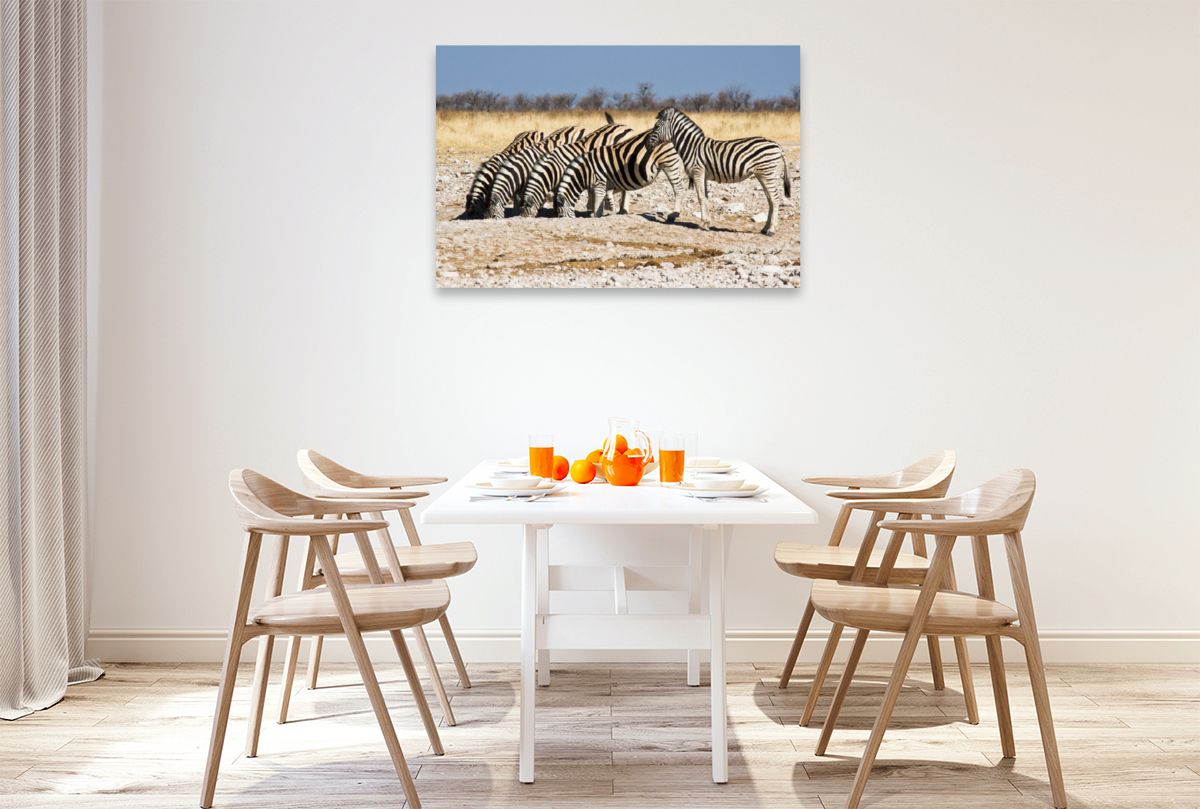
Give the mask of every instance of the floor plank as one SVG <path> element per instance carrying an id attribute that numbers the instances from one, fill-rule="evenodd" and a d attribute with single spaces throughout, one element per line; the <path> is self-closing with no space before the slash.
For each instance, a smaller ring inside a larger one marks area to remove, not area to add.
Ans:
<path id="1" fill-rule="evenodd" d="M 399 666 L 378 665 L 381 684 L 425 808 L 474 807 L 785 807 L 792 809 L 839 809 L 843 806 L 887 681 L 889 666 L 863 666 L 853 685 L 825 757 L 813 753 L 836 682 L 827 684 L 810 727 L 798 725 L 812 672 L 798 669 L 788 690 L 777 688 L 777 664 L 729 666 L 730 782 L 718 786 L 711 781 L 708 669 L 703 666 L 701 687 L 688 687 L 684 665 L 554 664 L 550 687 L 537 689 L 537 781 L 526 786 L 517 782 L 518 670 L 514 665 L 472 665 L 472 689 L 459 688 L 452 665 L 442 669 L 459 725 L 439 728 L 447 755 L 433 756 Z M 218 666 L 198 664 L 107 664 L 104 679 L 69 688 L 62 703 L 19 720 L 0 723 L 0 805 L 8 809 L 143 809 L 196 805 L 215 697 Z M 1069 800 L 1072 809 L 1196 809 L 1200 804 L 1200 669 L 1195 666 L 1056 666 L 1048 667 L 1051 699 Z M 878 809 L 923 809 L 939 804 L 971 809 L 1044 809 L 1052 804 L 1026 669 L 1008 667 L 1018 757 L 1003 759 L 987 666 L 973 667 L 982 721 L 969 726 L 956 670 L 947 670 L 947 689 L 934 691 L 928 667 L 912 669 L 865 792 L 863 806 Z M 280 669 L 274 668 L 258 758 L 242 755 L 251 667 L 241 668 L 217 790 L 216 807 L 327 807 L 334 804 L 376 809 L 405 809 L 404 797 L 353 665 L 326 664 L 317 690 L 295 687 L 289 723 L 275 724 Z"/>

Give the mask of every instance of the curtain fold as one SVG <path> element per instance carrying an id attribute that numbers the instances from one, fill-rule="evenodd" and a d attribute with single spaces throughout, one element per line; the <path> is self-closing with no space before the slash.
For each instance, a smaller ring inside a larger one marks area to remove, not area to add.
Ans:
<path id="1" fill-rule="evenodd" d="M 88 624 L 86 540 L 86 341 L 85 314 L 86 196 L 86 35 L 84 0 L 0 0 L 2 192 L 3 310 L 0 314 L 0 374 L 5 384 L 0 432 L 0 522 L 6 533 L 0 552 L 0 718 L 13 719 L 53 704 L 62 698 L 68 683 L 92 680 L 104 674 L 96 662 L 83 660 Z"/>

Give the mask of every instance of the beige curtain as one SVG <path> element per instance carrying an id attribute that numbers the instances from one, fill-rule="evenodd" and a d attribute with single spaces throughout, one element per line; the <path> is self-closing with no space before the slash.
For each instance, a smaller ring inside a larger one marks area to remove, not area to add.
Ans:
<path id="1" fill-rule="evenodd" d="M 84 661 L 88 614 L 85 544 L 86 513 L 85 402 L 86 362 L 85 297 L 86 61 L 84 0 L 0 0 L 0 89 L 2 93 L 0 197 L 3 307 L 0 313 L 0 372 L 5 383 L 0 421 L 0 522 L 6 534 L 0 549 L 0 718 L 13 719 L 61 700 L 68 683 L 95 679 L 104 673 L 94 661 Z"/>

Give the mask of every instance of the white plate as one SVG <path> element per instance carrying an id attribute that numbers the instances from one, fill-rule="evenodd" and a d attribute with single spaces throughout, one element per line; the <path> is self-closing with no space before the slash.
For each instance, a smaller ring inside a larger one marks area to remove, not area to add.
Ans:
<path id="1" fill-rule="evenodd" d="M 688 462 L 685 458 L 685 470 L 690 470 L 694 472 L 701 473 L 712 472 L 717 473 L 726 472 L 733 468 L 731 464 L 718 458 L 709 458 L 701 457 L 694 460 L 697 462 Z"/>
<path id="2" fill-rule="evenodd" d="M 748 483 L 744 484 L 742 488 L 733 490 L 704 490 L 698 489 L 689 483 L 678 483 L 674 488 L 684 494 L 695 497 L 747 497 L 756 496 L 768 491 L 769 487 Z"/>
<path id="3" fill-rule="evenodd" d="M 495 464 L 496 467 L 504 471 L 512 472 L 521 471 L 528 471 L 529 467 L 528 462 L 519 464 L 515 464 L 510 461 L 504 460 L 506 461 L 500 461 Z"/>
<path id="4" fill-rule="evenodd" d="M 494 496 L 548 494 L 564 488 L 565 483 L 557 483 L 551 480 L 545 480 L 535 488 L 527 488 L 505 487 L 503 480 L 485 481 L 473 484 L 472 488 L 483 494 Z"/>
<path id="5" fill-rule="evenodd" d="M 719 475 L 728 473 L 734 471 L 735 467 L 730 464 L 723 464 L 722 466 L 712 467 L 691 467 L 685 466 L 685 471 L 689 476 L 694 475 Z"/>

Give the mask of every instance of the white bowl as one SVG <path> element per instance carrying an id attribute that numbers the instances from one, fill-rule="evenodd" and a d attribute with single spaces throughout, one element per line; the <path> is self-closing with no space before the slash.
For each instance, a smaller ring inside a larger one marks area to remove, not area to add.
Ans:
<path id="1" fill-rule="evenodd" d="M 696 476 L 691 482 L 695 488 L 703 490 L 735 490 L 741 488 L 744 483 L 744 479 L 740 478 L 732 478 L 727 476 L 713 477 Z"/>
<path id="2" fill-rule="evenodd" d="M 535 488 L 542 483 L 543 478 L 536 476 L 510 476 L 492 483 L 495 488 L 501 488 L 530 489 Z"/>

